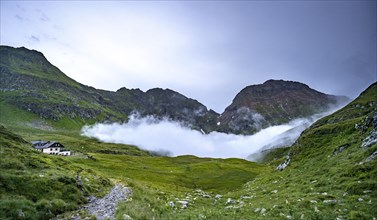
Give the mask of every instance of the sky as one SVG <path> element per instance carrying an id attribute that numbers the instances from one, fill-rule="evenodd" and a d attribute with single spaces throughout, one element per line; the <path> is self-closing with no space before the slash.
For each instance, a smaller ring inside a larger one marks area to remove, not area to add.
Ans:
<path id="1" fill-rule="evenodd" d="M 208 107 L 220 113 L 228 106 L 239 91 L 249 85 L 262 83 L 269 79 L 283 79 L 303 82 L 315 89 L 329 94 L 344 95 L 355 98 L 372 83 L 377 80 L 376 65 L 377 43 L 376 30 L 376 1 L 349 1 L 1 1 L 0 44 L 42 51 L 49 61 L 70 77 L 83 84 L 92 86 L 96 88 L 114 91 L 122 87 L 146 90 L 157 87 L 173 89 L 188 97 L 196 99 Z"/>

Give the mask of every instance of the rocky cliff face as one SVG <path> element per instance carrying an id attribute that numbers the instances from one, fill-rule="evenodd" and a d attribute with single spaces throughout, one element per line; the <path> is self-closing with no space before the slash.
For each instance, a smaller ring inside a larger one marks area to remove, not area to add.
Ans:
<path id="1" fill-rule="evenodd" d="M 246 87 L 239 93 L 235 97 L 231 105 L 226 108 L 224 112 L 219 118 L 221 129 L 226 132 L 234 133 L 249 134 L 254 133 L 268 126 L 286 123 L 296 118 L 305 117 L 321 112 L 325 111 L 332 105 L 336 105 L 349 100 L 345 97 L 334 96 L 325 94 L 312 89 L 307 85 L 297 82 L 278 80 L 269 80 L 260 85 L 254 85 Z"/>

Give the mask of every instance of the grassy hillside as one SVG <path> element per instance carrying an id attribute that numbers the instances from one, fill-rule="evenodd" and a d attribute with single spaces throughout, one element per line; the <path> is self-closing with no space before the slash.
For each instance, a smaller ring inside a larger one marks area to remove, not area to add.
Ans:
<path id="1" fill-rule="evenodd" d="M 0 208 L 0 219 L 48 219 L 60 213 L 76 209 L 82 204 L 86 202 L 86 196 L 92 194 L 102 196 L 111 185 L 110 180 L 97 175 L 95 171 L 88 169 L 83 169 L 62 157 L 53 157 L 38 152 L 31 148 L 30 144 L 21 137 L 11 132 L 0 124 Z M 84 180 L 81 185 L 79 180 Z"/>
<path id="2" fill-rule="evenodd" d="M 19 73 L 20 74 L 38 77 L 52 81 L 56 81 L 73 86 L 79 88 L 81 87 L 81 85 L 68 77 L 63 73 L 56 67 L 51 65 L 42 53 L 34 50 L 30 50 L 24 47 L 18 48 L 16 51 L 14 48 L 7 46 L 1 46 L 1 57 L 0 66 L 5 67 L 11 72 Z"/>

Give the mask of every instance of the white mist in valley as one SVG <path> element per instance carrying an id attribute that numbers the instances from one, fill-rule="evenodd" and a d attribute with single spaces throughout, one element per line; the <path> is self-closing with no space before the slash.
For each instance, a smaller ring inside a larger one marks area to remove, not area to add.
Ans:
<path id="1" fill-rule="evenodd" d="M 201 157 L 226 158 L 246 158 L 251 154 L 263 150 L 291 144 L 295 141 L 302 131 L 319 118 L 327 114 L 325 113 L 302 119 L 297 119 L 285 124 L 266 128 L 253 135 L 239 135 L 214 132 L 207 134 L 188 128 L 177 122 L 171 121 L 166 119 L 158 120 L 152 117 L 139 118 L 137 117 L 131 117 L 128 123 L 122 124 L 117 123 L 109 124 L 96 124 L 92 126 L 84 126 L 82 130 L 83 135 L 96 138 L 104 142 L 128 144 L 137 146 L 145 150 L 157 152 L 169 152 L 169 156 L 189 155 L 193 155 Z"/>

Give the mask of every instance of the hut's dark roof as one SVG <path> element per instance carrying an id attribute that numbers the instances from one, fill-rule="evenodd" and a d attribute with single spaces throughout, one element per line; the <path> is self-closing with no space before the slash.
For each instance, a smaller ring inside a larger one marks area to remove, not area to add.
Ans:
<path id="1" fill-rule="evenodd" d="M 43 149 L 52 147 L 55 144 L 59 144 L 59 145 L 61 146 L 58 146 L 63 148 L 64 146 L 58 142 L 52 141 L 32 141 L 33 146 L 37 149 Z"/>

